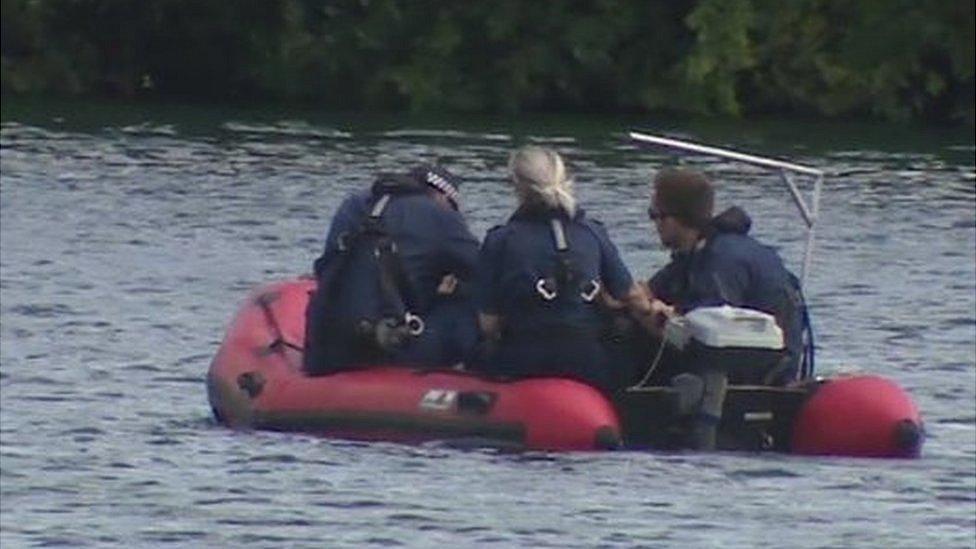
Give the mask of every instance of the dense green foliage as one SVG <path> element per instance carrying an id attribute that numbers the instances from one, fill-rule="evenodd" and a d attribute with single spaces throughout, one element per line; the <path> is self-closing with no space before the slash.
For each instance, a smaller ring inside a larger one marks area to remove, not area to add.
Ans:
<path id="1" fill-rule="evenodd" d="M 438 110 L 470 112 L 567 111 L 670 111 L 726 115 L 784 113 L 836 116 L 865 115 L 891 119 L 974 120 L 974 9 L 972 0 L 492 0 L 466 2 L 429 0 L 2 0 L 2 87 L 4 92 L 306 101 L 332 108 Z"/>

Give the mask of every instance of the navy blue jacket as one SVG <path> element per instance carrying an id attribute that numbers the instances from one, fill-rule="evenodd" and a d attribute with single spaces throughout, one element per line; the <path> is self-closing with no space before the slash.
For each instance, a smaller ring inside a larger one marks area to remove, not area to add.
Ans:
<path id="1" fill-rule="evenodd" d="M 393 195 L 382 216 L 383 226 L 396 242 L 399 255 L 416 297 L 415 312 L 422 314 L 431 308 L 436 298 L 436 288 L 444 275 L 452 273 L 463 280 L 472 278 L 477 262 L 478 241 L 471 233 L 460 213 L 441 206 L 425 193 Z M 329 305 L 330 316 L 357 319 L 362 317 L 375 318 L 382 308 L 378 266 L 369 249 L 361 249 L 351 257 L 343 275 L 342 290 Z M 340 206 L 329 229 L 323 254 L 315 263 L 317 276 L 339 257 L 338 239 L 343 233 L 351 234 L 357 231 L 368 215 L 374 197 L 369 190 L 348 196 Z"/>
<path id="2" fill-rule="evenodd" d="M 539 279 L 553 276 L 558 268 L 560 254 L 556 249 L 549 221 L 555 215 L 563 221 L 569 248 L 569 259 L 581 283 L 596 279 L 614 298 L 623 299 L 634 283 L 602 223 L 586 217 L 581 209 L 572 220 L 562 212 L 532 212 L 522 209 L 512 216 L 507 224 L 493 228 L 486 236 L 480 252 L 478 274 L 478 306 L 483 313 L 504 316 L 506 331 L 516 335 L 524 331 L 538 331 L 539 327 L 559 325 L 584 328 L 597 326 L 602 319 L 594 304 L 586 304 L 579 296 L 579 284 L 572 295 L 562 296 L 552 301 L 543 300 L 535 287 Z"/>
<path id="3" fill-rule="evenodd" d="M 672 261 L 652 277 L 648 285 L 656 297 L 674 306 L 682 313 L 702 306 L 729 305 L 759 310 L 774 315 L 784 332 L 786 346 L 793 362 L 798 363 L 802 345 L 802 298 L 795 278 L 786 268 L 775 250 L 758 242 L 747 234 L 751 222 L 744 212 L 735 208 L 718 217 L 706 236 L 704 245 L 689 253 L 676 253 L 672 255 Z M 729 213 L 736 215 L 735 222 L 729 222 Z"/>
<path id="4" fill-rule="evenodd" d="M 381 218 L 384 231 L 393 238 L 413 303 L 406 303 L 411 312 L 423 317 L 427 325 L 424 332 L 386 360 L 412 364 L 442 366 L 461 360 L 476 342 L 476 317 L 470 295 L 465 294 L 477 263 L 478 241 L 471 233 L 460 213 L 443 207 L 422 191 L 392 194 Z M 343 201 L 333 219 L 327 235 L 324 252 L 315 262 L 315 272 L 321 287 L 308 306 L 305 369 L 310 373 L 326 373 L 343 369 L 347 365 L 377 360 L 376 356 L 364 356 L 352 346 L 347 332 L 362 319 L 374 320 L 403 313 L 391 305 L 381 286 L 381 271 L 372 246 L 349 246 L 349 252 L 340 252 L 339 239 L 359 232 L 367 218 L 376 198 L 370 190 L 352 194 Z M 453 297 L 437 296 L 437 287 L 445 274 L 453 274 L 461 280 L 461 286 Z M 327 280 L 338 261 L 346 261 L 335 280 Z"/>
<path id="5" fill-rule="evenodd" d="M 490 230 L 482 246 L 479 262 L 477 299 L 480 311 L 502 317 L 502 337 L 496 350 L 483 367 L 486 371 L 515 377 L 550 375 L 574 377 L 603 389 L 609 388 L 612 376 L 608 356 L 600 334 L 604 318 L 596 302 L 585 302 L 580 293 L 593 287 L 587 284 L 594 279 L 615 298 L 624 298 L 634 283 L 602 224 L 586 217 L 582 210 L 572 219 L 562 213 L 521 209 L 506 224 Z M 555 215 L 563 222 L 568 248 L 568 259 L 575 276 L 573 281 L 564 285 L 553 300 L 545 300 L 537 289 L 538 280 L 555 277 L 560 269 L 561 253 L 557 251 L 550 221 Z"/>

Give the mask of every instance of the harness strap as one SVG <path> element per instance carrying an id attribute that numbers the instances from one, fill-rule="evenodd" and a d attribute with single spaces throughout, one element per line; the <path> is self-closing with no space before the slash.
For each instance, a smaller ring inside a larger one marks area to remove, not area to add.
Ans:
<path id="1" fill-rule="evenodd" d="M 400 258 L 396 242 L 382 225 L 381 219 L 391 198 L 391 194 L 387 193 L 382 195 L 374 204 L 369 215 L 372 230 L 379 236 L 374 253 L 379 265 L 379 283 L 386 302 L 391 309 L 385 312 L 406 324 L 412 336 L 420 335 L 426 329 L 422 318 L 414 313 L 417 303 L 412 284 Z"/>
<path id="2" fill-rule="evenodd" d="M 381 235 L 384 231 L 378 224 L 392 195 L 388 193 L 382 195 L 374 204 L 368 216 L 367 222 L 355 233 L 344 232 L 337 235 L 337 250 L 342 253 L 348 252 L 365 232 L 372 232 Z"/>
<path id="3" fill-rule="evenodd" d="M 578 281 L 579 275 L 573 264 L 569 253 L 570 249 L 563 222 L 557 217 L 552 217 L 550 221 L 550 228 L 554 246 L 557 253 L 559 263 L 555 275 L 538 279 L 535 286 L 536 292 L 546 301 L 552 301 L 557 298 L 561 291 L 567 291 Z M 586 282 L 579 289 L 579 295 L 585 303 L 591 303 L 596 297 L 601 287 L 599 281 L 595 279 Z"/>
<path id="4" fill-rule="evenodd" d="M 382 216 L 389 202 L 391 195 L 388 193 L 382 195 L 374 204 L 369 216 L 372 220 L 379 220 Z"/>
<path id="5" fill-rule="evenodd" d="M 351 254 L 347 253 L 359 242 L 364 232 L 377 229 L 376 224 L 380 219 L 390 199 L 390 193 L 385 193 L 374 204 L 368 216 L 369 222 L 356 231 L 351 233 L 347 231 L 340 233 L 336 239 L 336 245 L 339 255 L 331 264 L 322 269 L 318 276 L 320 284 L 324 278 L 327 287 L 326 291 L 330 293 L 337 286 L 336 281 L 349 262 Z M 319 271 L 317 264 L 315 271 Z"/>
<path id="6" fill-rule="evenodd" d="M 379 280 L 380 288 L 390 309 L 386 311 L 389 315 L 406 319 L 413 307 L 414 302 L 411 283 L 398 254 L 396 245 L 392 238 L 385 236 L 377 244 L 374 253 L 379 266 Z"/>
<path id="7" fill-rule="evenodd" d="M 550 221 L 550 225 L 555 245 L 555 249 L 559 252 L 567 252 L 569 249 L 565 233 L 565 229 L 560 219 L 553 217 Z"/>
<path id="8" fill-rule="evenodd" d="M 396 242 L 383 226 L 382 217 L 392 197 L 392 193 L 386 191 L 372 204 L 367 217 L 358 230 L 352 233 L 341 233 L 337 239 L 337 248 L 340 254 L 322 274 L 320 281 L 324 280 L 328 294 L 332 296 L 340 285 L 340 279 L 352 256 L 351 252 L 367 235 L 376 239 L 373 253 L 378 265 L 380 290 L 385 304 L 381 315 L 406 325 L 411 335 L 420 335 L 426 329 L 422 318 L 414 313 L 417 301 L 412 284 L 399 255 Z"/>

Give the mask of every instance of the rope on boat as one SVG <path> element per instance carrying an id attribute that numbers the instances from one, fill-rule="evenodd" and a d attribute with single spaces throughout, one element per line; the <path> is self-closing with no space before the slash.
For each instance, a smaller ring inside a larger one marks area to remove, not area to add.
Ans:
<path id="1" fill-rule="evenodd" d="M 664 349 L 666 345 L 665 341 L 662 339 L 656 355 L 642 379 L 637 383 L 632 386 L 627 388 L 627 390 L 634 390 L 642 388 L 648 381 L 655 371 L 663 355 Z"/>

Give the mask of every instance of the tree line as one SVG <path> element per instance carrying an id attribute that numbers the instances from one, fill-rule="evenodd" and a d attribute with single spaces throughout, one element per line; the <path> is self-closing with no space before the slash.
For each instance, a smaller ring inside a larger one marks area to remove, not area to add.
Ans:
<path id="1" fill-rule="evenodd" d="M 465 2 L 440 0 L 2 0 L 2 93 L 308 102 L 327 108 L 465 112 L 666 112 L 738 116 L 776 114 L 974 123 L 974 6 L 972 0 L 475 0 Z"/>

